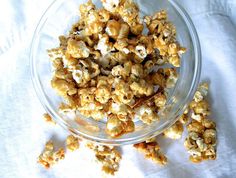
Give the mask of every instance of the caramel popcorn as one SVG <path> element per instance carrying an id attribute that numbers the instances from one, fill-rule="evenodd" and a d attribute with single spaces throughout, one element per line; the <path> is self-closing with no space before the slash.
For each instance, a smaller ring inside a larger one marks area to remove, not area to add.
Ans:
<path id="1" fill-rule="evenodd" d="M 181 115 L 179 119 L 180 123 L 185 124 L 189 121 L 188 110 L 189 109 L 185 110 L 183 114 Z"/>
<path id="2" fill-rule="evenodd" d="M 215 122 L 207 118 L 210 114 L 209 107 L 209 105 L 205 99 L 207 95 L 208 91 L 208 84 L 206 83 L 202 83 L 198 88 L 198 89 L 195 94 L 193 100 L 190 104 L 190 108 L 192 112 L 191 116 L 192 120 L 187 126 L 188 134 L 187 138 L 185 140 L 184 145 L 188 151 L 190 155 L 189 160 L 195 163 L 198 163 L 205 160 L 212 160 L 216 159 L 216 148 L 217 138 L 216 127 Z"/>
<path id="3" fill-rule="evenodd" d="M 89 56 L 90 52 L 89 48 L 86 45 L 84 41 L 77 41 L 73 39 L 69 39 L 68 42 L 67 51 L 72 57 L 77 58 L 87 58 Z"/>
<path id="4" fill-rule="evenodd" d="M 118 171 L 119 167 L 119 163 L 121 159 L 121 155 L 115 147 L 104 146 L 102 145 L 96 145 L 88 142 L 87 147 L 91 149 L 95 152 L 95 156 L 98 162 L 100 162 L 102 165 L 102 171 L 103 171 L 108 174 L 114 175 L 115 172 Z"/>
<path id="5" fill-rule="evenodd" d="M 149 140 L 144 142 L 138 143 L 133 145 L 137 150 L 145 154 L 145 158 L 149 159 L 153 161 L 158 164 L 162 165 L 166 165 L 167 163 L 167 159 L 165 155 L 160 151 L 160 147 L 156 141 L 151 141 L 153 140 L 149 141 Z"/>
<path id="6" fill-rule="evenodd" d="M 157 114 L 154 109 L 146 105 L 143 105 L 139 107 L 135 110 L 136 115 L 135 113 L 135 117 L 136 117 L 142 121 L 143 122 L 147 124 L 149 124 L 153 122 L 154 121 L 158 120 L 159 118 Z"/>
<path id="7" fill-rule="evenodd" d="M 135 127 L 133 122 L 130 118 L 126 116 L 114 115 L 110 115 L 107 122 L 106 126 L 106 130 L 108 134 L 112 137 L 116 137 L 122 134 L 134 131 L 134 127 Z"/>
<path id="8" fill-rule="evenodd" d="M 56 123 L 48 113 L 44 113 L 46 114 L 43 114 L 43 118 L 46 122 L 54 124 L 56 124 Z"/>
<path id="9" fill-rule="evenodd" d="M 56 163 L 60 160 L 64 159 L 65 155 L 65 152 L 63 148 L 61 148 L 56 151 L 54 151 L 54 146 L 52 142 L 53 141 L 48 141 L 45 146 L 45 148 L 43 152 L 42 152 L 38 158 L 38 163 L 40 164 L 47 169 L 54 165 Z"/>
<path id="10" fill-rule="evenodd" d="M 74 151 L 79 148 L 79 139 L 76 137 L 72 135 L 69 135 L 66 139 L 66 148 L 71 151 Z"/>
<path id="11" fill-rule="evenodd" d="M 182 135 L 183 131 L 183 126 L 181 122 L 179 121 L 176 122 L 176 123 L 166 130 L 165 130 L 163 134 L 165 135 L 163 136 L 165 136 L 172 139 L 180 139 Z"/>
<path id="12" fill-rule="evenodd" d="M 167 20 L 167 13 L 163 10 L 150 16 L 142 17 L 137 4 L 131 0 L 101 0 L 103 7 L 98 9 L 91 0 L 79 6 L 80 18 L 78 22 L 73 25 L 68 35 L 59 37 L 60 43 L 59 47 L 48 50 L 48 54 L 54 66 L 54 74 L 51 81 L 52 88 L 66 101 L 65 105 L 61 105 L 60 112 L 77 111 L 85 117 L 90 117 L 96 120 L 107 120 L 106 129 L 108 135 L 115 137 L 135 130 L 133 119 L 136 118 L 140 120 L 144 123 L 149 124 L 159 119 L 158 112 L 165 107 L 168 96 L 162 93 L 156 91 L 160 89 L 163 91 L 174 87 L 178 77 L 176 67 L 180 67 L 181 63 L 181 56 L 186 50 L 176 41 L 176 30 L 172 23 Z M 203 103 L 192 104 L 198 115 L 197 117 L 207 114 L 207 105 L 201 101 Z M 142 33 L 146 23 L 148 31 L 147 35 Z M 171 64 L 172 67 L 162 68 L 162 64 Z M 204 88 L 196 98 L 204 94 Z M 200 110 L 204 105 L 206 110 Z"/>

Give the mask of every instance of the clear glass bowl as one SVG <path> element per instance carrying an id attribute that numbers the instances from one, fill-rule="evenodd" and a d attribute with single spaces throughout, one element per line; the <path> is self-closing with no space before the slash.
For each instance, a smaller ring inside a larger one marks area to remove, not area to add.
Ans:
<path id="1" fill-rule="evenodd" d="M 106 124 L 102 121 L 99 122 L 89 118 L 75 122 L 74 116 L 69 117 L 62 115 L 58 112 L 58 105 L 63 101 L 61 97 L 59 97 L 51 87 L 50 83 L 53 73 L 52 65 L 47 54 L 46 50 L 55 47 L 59 44 L 58 35 L 67 34 L 72 24 L 78 20 L 78 8 L 81 3 L 85 3 L 87 0 L 55 0 L 49 7 L 43 15 L 35 31 L 32 42 L 30 58 L 32 78 L 37 95 L 45 109 L 55 120 L 60 125 L 75 134 L 86 139 L 104 144 L 117 145 L 131 144 L 143 141 L 150 137 L 158 135 L 173 124 L 183 112 L 186 107 L 192 98 L 198 84 L 201 70 L 201 55 L 198 37 L 193 24 L 187 13 L 173 0 L 166 1 L 160 0 L 138 0 L 136 1 L 140 8 L 141 15 L 150 15 L 159 10 L 163 9 L 167 10 L 169 19 L 177 27 L 177 38 L 181 45 L 187 48 L 187 52 L 182 57 L 181 67 L 179 71 L 179 78 L 174 89 L 168 97 L 168 100 L 165 108 L 160 114 L 159 112 L 161 120 L 150 125 L 144 124 L 140 121 L 135 122 L 136 128 L 135 132 L 126 134 L 117 138 L 112 138 L 106 134 L 105 129 Z M 94 0 L 93 2 L 101 8 L 100 0 Z"/>

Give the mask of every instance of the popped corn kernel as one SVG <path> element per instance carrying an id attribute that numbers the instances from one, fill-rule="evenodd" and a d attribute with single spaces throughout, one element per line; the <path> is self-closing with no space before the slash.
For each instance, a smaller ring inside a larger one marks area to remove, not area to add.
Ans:
<path id="1" fill-rule="evenodd" d="M 89 56 L 90 52 L 90 50 L 83 41 L 77 41 L 73 39 L 69 39 L 68 42 L 67 51 L 72 57 L 77 58 L 87 58 Z"/>
<path id="2" fill-rule="evenodd" d="M 194 100 L 195 102 L 199 102 L 203 100 L 203 98 L 207 96 L 209 87 L 208 85 L 209 84 L 205 82 L 205 83 L 200 84 L 196 92 L 195 91 Z"/>
<path id="3" fill-rule="evenodd" d="M 100 86 L 96 89 L 95 94 L 95 99 L 99 102 L 103 104 L 107 103 L 108 101 L 111 97 L 111 93 L 110 89 L 106 86 L 102 85 L 104 86 Z"/>
<path id="4" fill-rule="evenodd" d="M 114 51 L 114 48 L 112 43 L 110 42 L 109 41 L 109 36 L 106 34 L 102 34 L 104 35 L 100 36 L 99 41 L 96 48 L 98 50 L 100 50 L 101 54 L 104 55 L 108 54 L 109 52 Z"/>
<path id="5" fill-rule="evenodd" d="M 53 88 L 54 88 L 60 96 L 64 96 L 68 94 L 72 95 L 77 93 L 77 89 L 75 88 L 75 84 L 71 82 L 69 82 L 65 80 L 56 78 L 57 77 L 54 77 L 51 82 L 52 89 Z"/>
<path id="6" fill-rule="evenodd" d="M 103 4 L 104 8 L 110 12 L 116 12 L 117 8 L 118 7 L 121 0 L 101 0 L 101 1 Z"/>
<path id="7" fill-rule="evenodd" d="M 118 115 L 127 115 L 130 110 L 129 106 L 128 106 L 125 104 L 121 104 L 115 103 L 113 102 L 110 107 L 112 107 L 110 109 L 111 113 Z"/>
<path id="8" fill-rule="evenodd" d="M 80 11 L 80 15 L 81 17 L 85 17 L 90 11 L 91 10 L 95 9 L 95 6 L 92 2 L 92 0 L 88 0 L 88 2 L 80 5 L 79 9 Z"/>
<path id="9" fill-rule="evenodd" d="M 155 85 L 157 85 L 163 88 L 165 88 L 166 84 L 166 80 L 164 76 L 164 75 L 157 71 L 157 72 L 151 74 L 150 77 L 150 81 Z M 169 85 L 168 85 L 169 87 L 171 86 Z"/>
<path id="10" fill-rule="evenodd" d="M 106 130 L 108 134 L 112 137 L 116 137 L 122 134 L 124 130 L 124 125 L 122 121 L 120 121 L 116 115 L 113 115 L 109 117 L 106 125 Z"/>
<path id="11" fill-rule="evenodd" d="M 140 96 L 144 95 L 149 96 L 153 94 L 154 92 L 154 90 L 153 85 L 150 84 L 145 81 L 145 80 L 142 79 L 138 82 L 133 82 L 130 86 L 131 90 L 133 91 L 136 96 Z"/>
<path id="12" fill-rule="evenodd" d="M 163 136 L 165 136 L 172 139 L 180 139 L 182 135 L 183 131 L 183 127 L 182 122 L 181 124 L 178 120 L 176 123 L 166 130 L 165 130 L 163 134 L 165 135 Z"/>
<path id="13" fill-rule="evenodd" d="M 107 23 L 106 29 L 105 30 L 107 34 L 111 37 L 115 39 L 117 39 L 120 31 L 121 25 L 121 23 L 115 20 L 109 20 Z"/>
<path id="14" fill-rule="evenodd" d="M 48 113 L 44 113 L 43 115 L 43 119 L 47 122 L 55 125 L 56 123 Z"/>
<path id="15" fill-rule="evenodd" d="M 64 153 L 65 153 L 63 148 L 61 148 L 56 151 L 54 151 L 54 146 L 52 141 L 48 141 L 45 146 L 44 151 L 39 155 L 38 159 L 38 163 L 42 165 L 44 168 L 48 169 L 60 160 L 64 159 L 65 155 Z"/>
<path id="16" fill-rule="evenodd" d="M 95 154 L 96 160 L 100 162 L 102 166 L 101 170 L 108 174 L 114 175 L 118 170 L 119 168 L 119 163 L 121 159 L 122 158 L 120 153 L 117 149 L 116 147 L 112 147 L 101 145 L 90 143 L 89 144 L 88 142 L 87 147 L 93 150 Z"/>
<path id="17" fill-rule="evenodd" d="M 137 45 L 135 48 L 135 54 L 139 57 L 141 58 L 145 58 L 147 56 L 147 52 L 145 46 L 143 45 Z"/>
<path id="18" fill-rule="evenodd" d="M 106 22 L 110 19 L 111 15 L 110 12 L 103 8 L 101 9 L 99 9 L 98 12 L 100 16 L 100 21 L 105 22 Z"/>
<path id="19" fill-rule="evenodd" d="M 149 141 L 147 142 L 148 141 L 139 143 L 133 145 L 137 150 L 145 154 L 145 158 L 150 159 L 156 163 L 162 165 L 166 165 L 167 163 L 167 159 L 165 155 L 160 151 L 160 147 L 156 141 L 150 142 Z"/>
<path id="20" fill-rule="evenodd" d="M 135 116 L 133 117 L 136 117 L 144 123 L 149 124 L 150 124 L 154 121 L 158 120 L 159 118 L 157 114 L 153 109 L 153 108 L 147 106 L 147 105 L 143 105 L 135 109 Z"/>
<path id="21" fill-rule="evenodd" d="M 189 120 L 188 112 L 183 114 L 182 114 L 179 119 L 179 120 L 182 124 L 186 124 Z"/>
<path id="22" fill-rule="evenodd" d="M 133 2 L 129 0 L 125 1 L 124 2 L 124 3 L 120 5 L 120 6 L 118 10 L 119 15 L 121 16 L 124 21 L 128 23 L 128 24 L 134 22 L 132 21 L 136 21 L 136 17 L 137 18 L 139 14 L 139 10 L 137 5 Z"/>
<path id="23" fill-rule="evenodd" d="M 66 139 L 66 148 L 71 151 L 74 151 L 78 149 L 79 147 L 79 141 L 78 137 L 72 136 L 74 135 L 69 135 Z"/>
<path id="24" fill-rule="evenodd" d="M 140 64 L 135 64 L 131 66 L 131 74 L 135 76 L 135 77 L 142 78 L 143 78 L 144 74 L 143 66 Z"/>
<path id="25" fill-rule="evenodd" d="M 165 72 L 168 77 L 167 78 L 166 83 L 166 87 L 169 88 L 173 88 L 174 87 L 176 82 L 177 82 L 178 78 L 178 74 L 177 74 L 176 70 L 175 70 L 172 68 L 168 69 L 167 68 Z"/>
<path id="26" fill-rule="evenodd" d="M 156 107 L 161 108 L 165 106 L 166 102 L 167 99 L 165 95 L 161 93 L 157 93 L 154 97 L 154 102 L 156 106 Z"/>

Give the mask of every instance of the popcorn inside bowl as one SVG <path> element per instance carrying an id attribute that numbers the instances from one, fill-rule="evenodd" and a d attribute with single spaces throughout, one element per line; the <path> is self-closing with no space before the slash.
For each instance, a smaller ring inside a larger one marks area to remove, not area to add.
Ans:
<path id="1" fill-rule="evenodd" d="M 99 9 L 89 0 L 87 3 L 80 5 L 80 20 L 74 25 L 68 35 L 59 37 L 60 43 L 59 47 L 47 51 L 54 67 L 54 75 L 51 81 L 52 88 L 62 97 L 65 99 L 66 112 L 70 111 L 77 111 L 84 116 L 88 118 L 92 118 L 97 121 L 103 120 L 106 124 L 106 133 L 112 137 L 116 137 L 135 130 L 134 117 L 146 124 L 150 124 L 154 121 L 159 121 L 158 112 L 165 107 L 165 104 L 168 97 L 167 90 L 174 87 L 178 77 L 176 68 L 180 67 L 181 61 L 181 56 L 186 50 L 176 41 L 176 30 L 173 24 L 167 20 L 167 13 L 163 10 L 150 16 L 141 17 L 138 5 L 131 0 L 102 0 L 103 7 Z M 199 107 L 203 108 L 204 103 L 198 103 L 195 109 L 197 114 L 200 112 Z M 200 94 L 204 95 L 204 89 L 194 97 L 199 101 L 201 98 Z M 144 28 L 148 28 L 148 33 L 143 34 Z M 203 110 L 206 114 L 208 110 Z"/>

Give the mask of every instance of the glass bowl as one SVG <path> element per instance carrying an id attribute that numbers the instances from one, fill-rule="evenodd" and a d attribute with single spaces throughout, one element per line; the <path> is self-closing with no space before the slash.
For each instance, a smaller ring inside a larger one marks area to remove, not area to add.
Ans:
<path id="1" fill-rule="evenodd" d="M 106 124 L 102 121 L 95 121 L 91 118 L 75 119 L 76 114 L 64 115 L 58 112 L 58 106 L 63 101 L 61 97 L 59 97 L 51 87 L 50 82 L 53 74 L 53 70 L 51 62 L 47 54 L 47 50 L 56 47 L 59 43 L 58 36 L 64 34 L 68 34 L 71 25 L 79 19 L 78 12 L 78 8 L 81 3 L 84 3 L 88 0 L 56 0 L 51 4 L 43 15 L 35 31 L 32 42 L 30 57 L 30 62 L 32 78 L 35 89 L 39 99 L 47 112 L 54 118 L 57 123 L 74 134 L 80 137 L 103 144 L 112 145 L 120 145 L 137 143 L 159 134 L 172 125 L 184 111 L 191 100 L 196 90 L 199 80 L 201 68 L 201 54 L 199 42 L 197 34 L 193 24 L 190 18 L 183 8 L 173 0 L 166 1 L 160 0 L 137 0 L 136 2 L 140 8 L 141 15 L 151 15 L 155 12 L 163 9 L 167 10 L 169 20 L 177 27 L 177 38 L 180 44 L 187 48 L 187 52 L 182 56 L 181 66 L 179 70 L 179 78 L 174 88 L 169 95 L 167 101 L 166 105 L 163 111 L 159 113 L 160 121 L 154 122 L 150 125 L 144 124 L 140 121 L 135 122 L 135 131 L 121 136 L 117 138 L 112 138 L 106 134 L 105 129 Z M 99 7 L 101 7 L 100 0 L 92 0 Z"/>

